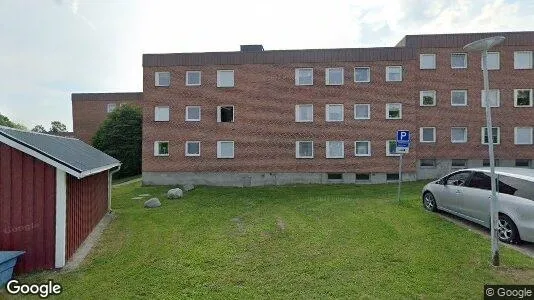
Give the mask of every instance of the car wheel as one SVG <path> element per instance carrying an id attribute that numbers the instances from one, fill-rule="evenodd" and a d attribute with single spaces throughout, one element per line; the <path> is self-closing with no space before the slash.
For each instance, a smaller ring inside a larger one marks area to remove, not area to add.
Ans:
<path id="1" fill-rule="evenodd" d="M 423 196 L 423 203 L 424 207 L 426 210 L 434 212 L 437 211 L 437 207 L 435 199 L 432 193 L 430 192 L 425 192 Z"/>
<path id="2" fill-rule="evenodd" d="M 498 225 L 498 237 L 501 242 L 508 243 L 513 243 L 518 241 L 519 240 L 519 236 L 517 228 L 513 221 L 506 215 L 502 214 L 499 214 Z"/>

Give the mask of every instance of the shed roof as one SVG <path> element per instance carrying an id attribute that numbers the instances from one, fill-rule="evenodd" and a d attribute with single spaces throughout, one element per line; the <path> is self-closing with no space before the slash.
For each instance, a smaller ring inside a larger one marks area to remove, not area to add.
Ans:
<path id="1" fill-rule="evenodd" d="M 0 126 L 0 142 L 4 143 L 25 153 L 43 161 L 76 177 L 81 178 L 113 168 L 121 165 L 120 161 L 89 145 L 77 139 L 26 131 Z"/>

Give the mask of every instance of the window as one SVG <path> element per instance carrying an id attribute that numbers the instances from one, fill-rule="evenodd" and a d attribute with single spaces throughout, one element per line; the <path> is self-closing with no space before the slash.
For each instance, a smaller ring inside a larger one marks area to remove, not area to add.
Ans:
<path id="1" fill-rule="evenodd" d="M 234 87 L 234 71 L 232 70 L 217 70 L 217 87 Z"/>
<path id="2" fill-rule="evenodd" d="M 452 167 L 455 168 L 466 168 L 467 166 L 467 160 L 465 159 L 452 159 L 451 164 Z"/>
<path id="3" fill-rule="evenodd" d="M 313 141 L 297 141 L 296 144 L 296 158 L 313 158 L 314 156 L 313 145 Z"/>
<path id="4" fill-rule="evenodd" d="M 124 106 L 129 104 L 127 103 L 120 103 L 119 107 L 123 107 Z"/>
<path id="5" fill-rule="evenodd" d="M 169 142 L 167 141 L 156 141 L 154 144 L 154 156 L 169 156 Z"/>
<path id="6" fill-rule="evenodd" d="M 296 69 L 295 70 L 295 85 L 313 85 L 313 68 L 298 68 Z"/>
<path id="7" fill-rule="evenodd" d="M 107 113 L 110 113 L 116 109 L 116 104 L 114 103 L 108 103 L 107 106 Z"/>
<path id="8" fill-rule="evenodd" d="M 402 66 L 387 66 L 386 69 L 386 81 L 391 82 L 398 82 L 402 81 Z"/>
<path id="9" fill-rule="evenodd" d="M 354 82 L 360 83 L 365 82 L 370 82 L 370 68 L 368 67 L 358 67 L 354 68 Z"/>
<path id="10" fill-rule="evenodd" d="M 474 173 L 470 179 L 466 186 L 474 188 L 482 189 L 487 190 L 491 190 L 491 177 L 481 172 L 474 172 Z"/>
<path id="11" fill-rule="evenodd" d="M 514 54 L 514 69 L 532 69 L 533 67 L 533 62 L 532 64 L 533 56 L 533 52 L 531 51 L 515 51 Z"/>
<path id="12" fill-rule="evenodd" d="M 217 144 L 217 158 L 234 158 L 234 141 L 218 141 Z"/>
<path id="13" fill-rule="evenodd" d="M 451 93 L 451 106 L 467 106 L 467 90 L 452 90 Z"/>
<path id="14" fill-rule="evenodd" d="M 492 129 L 492 133 L 493 143 L 496 144 L 500 144 L 500 127 L 493 127 Z M 488 144 L 488 133 L 486 127 L 482 127 L 482 144 Z"/>
<path id="15" fill-rule="evenodd" d="M 387 173 L 386 176 L 386 180 L 389 181 L 398 181 L 399 179 L 399 174 L 397 173 Z"/>
<path id="16" fill-rule="evenodd" d="M 312 104 L 308 104 L 306 105 L 295 105 L 295 121 L 298 122 L 313 122 L 313 106 Z"/>
<path id="17" fill-rule="evenodd" d="M 518 167 L 526 167 L 530 168 L 530 160 L 526 159 L 516 159 L 515 162 L 515 166 Z"/>
<path id="18" fill-rule="evenodd" d="M 532 181 L 521 179 L 503 175 L 499 175 L 498 178 L 499 181 L 498 186 L 498 193 L 504 193 L 515 196 L 520 197 L 534 201 L 534 185 Z"/>
<path id="19" fill-rule="evenodd" d="M 489 159 L 484 159 L 482 164 L 484 168 L 485 167 L 489 167 L 490 165 L 490 163 Z M 499 163 L 499 159 L 494 159 L 494 163 L 496 167 L 499 166 L 500 162 Z"/>
<path id="20" fill-rule="evenodd" d="M 326 144 L 326 158 L 344 158 L 344 142 L 342 141 L 327 141 Z"/>
<path id="21" fill-rule="evenodd" d="M 533 105 L 533 90 L 531 89 L 515 89 L 514 92 L 514 106 L 517 107 L 532 107 Z"/>
<path id="22" fill-rule="evenodd" d="M 420 130 L 420 142 L 423 143 L 435 143 L 436 141 L 436 128 L 434 127 L 421 127 Z"/>
<path id="23" fill-rule="evenodd" d="M 355 156 L 371 156 L 371 148 L 370 141 L 355 141 L 355 146 L 354 144 L 355 150 Z"/>
<path id="24" fill-rule="evenodd" d="M 499 107 L 500 105 L 500 90 L 496 89 L 493 89 L 489 90 L 489 99 L 490 107 Z M 481 93 L 481 106 L 484 107 L 485 107 L 486 104 L 485 99 L 485 94 L 486 94 L 484 90 L 482 90 Z"/>
<path id="25" fill-rule="evenodd" d="M 420 91 L 420 106 L 435 106 L 436 104 L 436 91 Z"/>
<path id="26" fill-rule="evenodd" d="M 354 118 L 357 119 L 370 119 L 370 104 L 355 104 L 354 107 Z"/>
<path id="27" fill-rule="evenodd" d="M 186 85 L 189 86 L 200 86 L 201 84 L 201 71 L 186 71 Z"/>
<path id="28" fill-rule="evenodd" d="M 217 122 L 234 122 L 234 106 L 218 106 L 217 109 Z"/>
<path id="29" fill-rule="evenodd" d="M 467 68 L 467 54 L 465 53 L 455 53 L 451 54 L 451 68 L 455 69 L 466 68 Z"/>
<path id="30" fill-rule="evenodd" d="M 368 173 L 356 173 L 355 176 L 356 181 L 366 181 L 370 180 L 370 174 Z"/>
<path id="31" fill-rule="evenodd" d="M 436 167 L 436 160 L 434 159 L 421 159 L 420 162 L 420 167 L 424 167 L 431 168 Z"/>
<path id="32" fill-rule="evenodd" d="M 185 156 L 200 156 L 200 141 L 186 141 L 185 144 Z"/>
<path id="33" fill-rule="evenodd" d="M 386 119 L 402 119 L 402 104 L 400 103 L 390 103 L 386 104 Z"/>
<path id="34" fill-rule="evenodd" d="M 343 121 L 344 115 L 343 111 L 345 107 L 341 104 L 327 104 L 326 107 L 326 121 L 329 122 L 338 122 Z"/>
<path id="35" fill-rule="evenodd" d="M 396 140 L 387 140 L 386 143 L 386 156 L 398 156 L 401 154 L 396 152 Z"/>
<path id="36" fill-rule="evenodd" d="M 200 121 L 201 119 L 201 107 L 199 106 L 186 106 L 186 113 L 185 120 L 188 121 Z"/>
<path id="37" fill-rule="evenodd" d="M 451 143 L 466 143 L 467 141 L 467 127 L 452 127 L 451 130 Z"/>
<path id="38" fill-rule="evenodd" d="M 167 106 L 159 106 L 155 107 L 155 121 L 169 121 L 169 107 Z"/>
<path id="39" fill-rule="evenodd" d="M 342 180 L 343 178 L 342 173 L 327 173 L 327 179 L 330 180 Z"/>
<path id="40" fill-rule="evenodd" d="M 325 68 L 326 85 L 343 85 L 344 81 L 344 69 L 342 68 Z"/>
<path id="41" fill-rule="evenodd" d="M 155 86 L 162 86 L 160 87 L 170 86 L 170 72 L 155 72 Z"/>
<path id="42" fill-rule="evenodd" d="M 514 130 L 514 143 L 517 145 L 529 145 L 533 144 L 533 127 L 515 127 Z"/>
<path id="43" fill-rule="evenodd" d="M 488 52 L 487 55 L 487 69 L 490 70 L 499 70 L 500 68 L 500 56 L 499 52 Z M 483 56 L 481 56 L 481 68 L 482 70 L 483 62 L 482 64 Z"/>
<path id="44" fill-rule="evenodd" d="M 472 172 L 470 171 L 462 171 L 453 174 L 447 177 L 446 180 L 447 185 L 456 186 L 462 186 L 466 183 L 470 176 Z"/>
<path id="45" fill-rule="evenodd" d="M 420 54 L 420 69 L 436 69 L 436 55 L 434 54 Z"/>

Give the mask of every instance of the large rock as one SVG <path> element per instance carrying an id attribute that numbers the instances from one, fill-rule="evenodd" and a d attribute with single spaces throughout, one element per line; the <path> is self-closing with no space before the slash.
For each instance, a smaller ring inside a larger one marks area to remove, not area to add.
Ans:
<path id="1" fill-rule="evenodd" d="M 188 191 L 193 190 L 195 188 L 193 184 L 187 184 L 183 185 L 183 190 L 187 192 Z"/>
<path id="2" fill-rule="evenodd" d="M 144 203 L 144 207 L 147 208 L 153 208 L 160 207 L 161 205 L 161 203 L 158 198 L 151 198 Z"/>
<path id="3" fill-rule="evenodd" d="M 167 198 L 170 199 L 174 199 L 181 198 L 183 195 L 183 191 L 179 188 L 175 188 L 170 190 L 167 192 Z"/>

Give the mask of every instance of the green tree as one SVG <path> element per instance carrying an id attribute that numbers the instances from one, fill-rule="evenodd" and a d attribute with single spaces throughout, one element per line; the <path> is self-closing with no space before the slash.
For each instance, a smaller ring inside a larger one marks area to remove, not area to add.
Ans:
<path id="1" fill-rule="evenodd" d="M 25 126 L 22 124 L 11 121 L 8 117 L 1 114 L 0 115 L 0 126 L 4 126 L 23 130 L 27 130 L 26 126 Z"/>
<path id="2" fill-rule="evenodd" d="M 42 133 L 46 133 L 47 132 L 45 128 L 41 125 L 37 125 L 30 131 Z"/>
<path id="3" fill-rule="evenodd" d="M 141 158 L 142 136 L 142 113 L 140 108 L 135 106 L 124 105 L 109 113 L 107 118 L 102 124 L 92 140 L 93 146 L 98 149 L 119 160 L 122 164 L 121 169 L 117 174 L 117 178 L 136 175 L 141 173 Z"/>
<path id="4" fill-rule="evenodd" d="M 51 133 L 66 132 L 67 130 L 66 125 L 65 125 L 59 121 L 53 121 L 52 120 L 51 125 L 49 132 Z"/>

